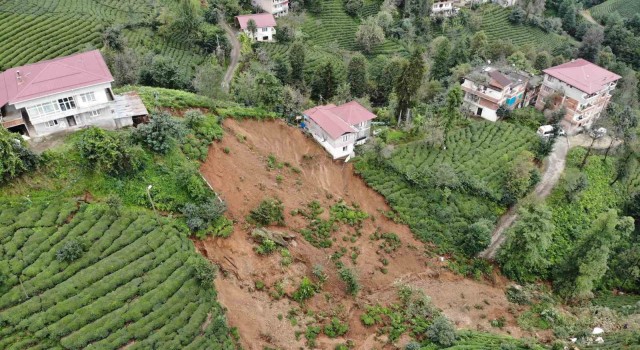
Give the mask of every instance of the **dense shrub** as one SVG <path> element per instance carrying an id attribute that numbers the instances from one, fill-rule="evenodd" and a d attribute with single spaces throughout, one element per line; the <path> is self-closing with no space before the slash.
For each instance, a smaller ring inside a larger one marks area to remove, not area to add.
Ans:
<path id="1" fill-rule="evenodd" d="M 62 247 L 59 248 L 56 252 L 56 259 L 61 262 L 65 261 L 66 262 L 70 262 L 80 258 L 80 257 L 84 251 L 84 247 L 82 243 L 75 239 L 70 239 L 65 242 Z"/>
<path id="2" fill-rule="evenodd" d="M 299 302 L 303 302 L 308 299 L 314 296 L 316 292 L 316 287 L 313 283 L 309 278 L 305 276 L 301 281 L 299 286 L 297 290 L 291 295 L 293 299 Z"/>
<path id="3" fill-rule="evenodd" d="M 279 199 L 273 198 L 267 198 L 262 201 L 259 205 L 250 212 L 248 220 L 259 226 L 280 225 L 284 225 L 284 207 L 282 203 Z"/>
<path id="4" fill-rule="evenodd" d="M 426 334 L 432 342 L 444 347 L 448 347 L 454 345 L 456 340 L 456 335 L 455 328 L 451 322 L 447 318 L 440 316 L 435 318 L 432 324 L 428 328 Z"/>
<path id="5" fill-rule="evenodd" d="M 146 155 L 143 150 L 138 147 L 132 146 L 127 138 L 122 134 L 112 134 L 96 127 L 92 127 L 82 133 L 76 145 L 79 152 L 88 169 L 97 172 L 102 172 L 116 176 L 132 174 L 142 169 L 146 160 Z"/>
<path id="6" fill-rule="evenodd" d="M 6 129 L 0 127 L 0 183 L 4 182 L 16 177 L 25 172 L 33 170 L 37 167 L 38 158 L 33 152 L 28 149 L 24 142 L 18 134 L 9 133 Z"/>
<path id="7" fill-rule="evenodd" d="M 177 120 L 173 119 L 169 113 L 165 112 L 161 112 L 151 116 L 151 119 L 149 123 L 138 126 L 135 133 L 135 139 L 143 144 L 151 150 L 157 153 L 166 154 L 174 144 L 175 140 L 181 140 L 185 133 L 183 125 Z"/>
<path id="8" fill-rule="evenodd" d="M 355 271 L 348 268 L 344 267 L 339 270 L 339 277 L 345 282 L 346 286 L 346 291 L 352 295 L 356 295 L 360 289 L 360 285 Z"/>
<path id="9" fill-rule="evenodd" d="M 203 286 L 211 286 L 216 274 L 216 267 L 210 262 L 198 254 L 193 256 L 189 257 L 186 263 L 192 270 L 192 274 L 199 282 Z"/>
<path id="10" fill-rule="evenodd" d="M 324 329 L 324 333 L 330 338 L 336 338 L 342 336 L 348 332 L 349 328 L 348 323 L 342 323 L 337 317 L 333 317 L 329 324 L 325 325 Z"/>
<path id="11" fill-rule="evenodd" d="M 216 198 L 212 198 L 200 204 L 192 203 L 186 204 L 182 210 L 182 212 L 185 216 L 187 225 L 193 233 L 201 233 L 204 231 L 211 230 L 213 224 L 218 223 L 226 209 L 226 204 L 222 201 Z M 225 231 L 225 233 L 217 232 L 217 235 L 221 235 L 224 236 L 229 234 Z"/>

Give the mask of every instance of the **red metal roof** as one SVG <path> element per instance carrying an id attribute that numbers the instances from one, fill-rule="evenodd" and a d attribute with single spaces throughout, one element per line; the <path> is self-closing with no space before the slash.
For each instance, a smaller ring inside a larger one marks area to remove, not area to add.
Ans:
<path id="1" fill-rule="evenodd" d="M 620 76 L 588 61 L 583 59 L 578 59 L 557 66 L 546 69 L 544 72 L 576 88 L 589 94 L 599 91 L 606 85 L 621 78 Z"/>
<path id="2" fill-rule="evenodd" d="M 310 118 L 334 139 L 336 139 L 346 133 L 358 132 L 353 126 L 361 122 L 374 119 L 376 116 L 365 108 L 355 101 L 338 106 L 332 105 L 318 106 L 310 109 L 303 112 L 306 116 Z"/>
<path id="3" fill-rule="evenodd" d="M 259 14 L 241 15 L 235 17 L 239 24 L 242 29 L 247 29 L 249 20 L 254 19 L 257 28 L 270 27 L 276 27 L 276 21 L 273 15 L 269 13 L 261 13 Z"/>
<path id="4" fill-rule="evenodd" d="M 112 82 L 113 78 L 99 50 L 95 50 L 87 52 L 8 69 L 0 74 L 0 107 L 8 103 L 13 104 L 93 85 Z"/>

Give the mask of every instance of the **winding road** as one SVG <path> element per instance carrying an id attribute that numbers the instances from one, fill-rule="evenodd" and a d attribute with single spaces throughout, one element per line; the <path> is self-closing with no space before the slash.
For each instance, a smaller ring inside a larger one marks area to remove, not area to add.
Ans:
<path id="1" fill-rule="evenodd" d="M 591 144 L 591 139 L 583 134 L 573 136 L 560 138 L 555 144 L 551 153 L 548 157 L 547 164 L 544 175 L 534 190 L 533 195 L 540 199 L 544 199 L 551 194 L 552 190 L 558 182 L 564 170 L 566 162 L 566 157 L 569 149 L 577 146 L 588 147 L 595 149 L 606 149 L 611 143 L 611 137 L 604 137 Z M 494 259 L 497 252 L 506 239 L 505 231 L 516 221 L 518 206 L 514 205 L 498 220 L 498 223 L 492 234 L 491 242 L 488 248 L 479 254 L 479 258 Z M 620 141 L 614 141 L 612 145 L 616 148 L 620 143 Z"/>
<path id="2" fill-rule="evenodd" d="M 232 48 L 230 55 L 230 63 L 225 74 L 223 82 L 223 88 L 227 93 L 229 90 L 230 84 L 234 76 L 235 71 L 238 65 L 240 56 L 241 49 L 241 45 L 238 39 L 236 34 L 226 21 L 220 19 L 219 23 L 226 33 L 229 38 Z"/>

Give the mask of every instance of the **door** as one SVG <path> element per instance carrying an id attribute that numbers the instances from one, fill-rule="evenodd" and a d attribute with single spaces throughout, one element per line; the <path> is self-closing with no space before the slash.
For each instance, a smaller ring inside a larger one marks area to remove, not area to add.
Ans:
<path id="1" fill-rule="evenodd" d="M 482 116 L 483 108 L 478 108 L 477 110 L 477 114 L 478 116 Z"/>
<path id="2" fill-rule="evenodd" d="M 76 120 L 74 116 L 68 116 L 70 117 L 66 117 L 67 122 L 69 127 L 75 126 L 77 125 Z"/>

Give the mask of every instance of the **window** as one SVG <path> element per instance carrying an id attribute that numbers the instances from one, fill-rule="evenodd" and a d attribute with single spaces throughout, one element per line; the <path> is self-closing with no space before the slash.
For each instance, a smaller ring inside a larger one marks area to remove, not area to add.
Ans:
<path id="1" fill-rule="evenodd" d="M 57 125 L 58 125 L 58 121 L 56 120 L 51 120 L 53 121 L 48 121 L 45 123 L 47 127 L 53 127 Z"/>
<path id="2" fill-rule="evenodd" d="M 70 97 L 66 98 L 58 99 L 58 103 L 60 107 L 60 110 L 64 111 L 74 109 L 76 108 L 75 102 L 73 98 L 74 97 Z"/>
<path id="3" fill-rule="evenodd" d="M 40 116 L 46 115 L 58 112 L 60 111 L 58 104 L 54 102 L 47 102 L 45 103 L 39 104 L 31 107 L 27 107 L 27 111 L 30 117 L 34 118 Z"/>
<path id="4" fill-rule="evenodd" d="M 91 111 L 90 114 L 91 117 L 96 117 L 101 115 L 101 111 L 99 110 L 93 110 L 95 111 Z"/>
<path id="5" fill-rule="evenodd" d="M 84 103 L 89 102 L 96 101 L 95 93 L 93 92 L 88 92 L 90 93 L 85 93 L 80 95 L 81 101 Z"/>
<path id="6" fill-rule="evenodd" d="M 345 135 L 344 136 L 343 134 L 342 141 L 345 142 L 349 140 L 349 135 L 347 134 Z"/>
<path id="7" fill-rule="evenodd" d="M 267 32 L 268 30 L 268 28 L 262 28 L 262 32 Z"/>
<path id="8" fill-rule="evenodd" d="M 341 149 L 344 151 L 347 151 L 348 147 L 349 146 L 345 146 Z"/>

